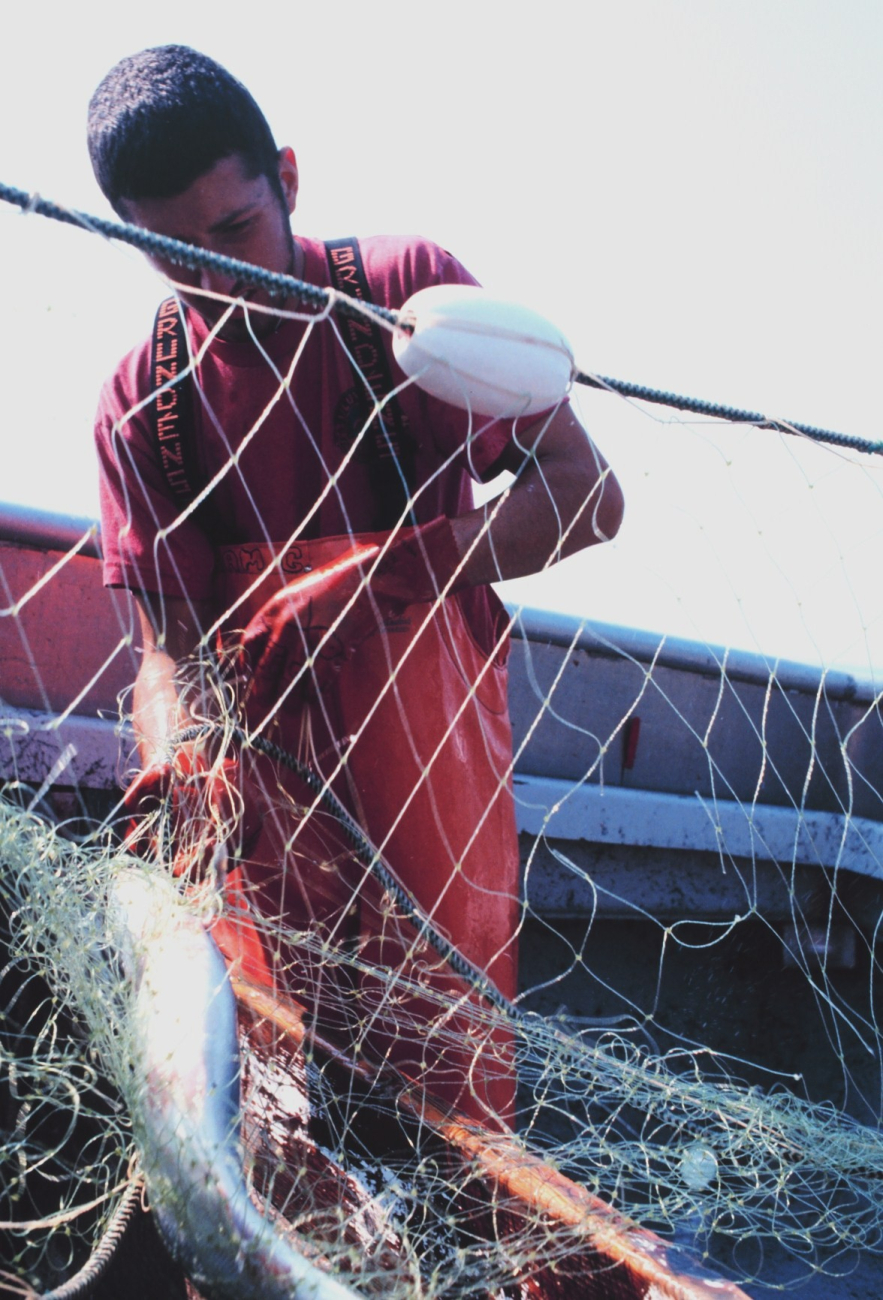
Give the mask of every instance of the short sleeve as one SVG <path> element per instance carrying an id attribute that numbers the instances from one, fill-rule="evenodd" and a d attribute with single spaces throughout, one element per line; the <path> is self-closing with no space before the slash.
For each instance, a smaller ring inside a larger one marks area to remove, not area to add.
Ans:
<path id="1" fill-rule="evenodd" d="M 503 469 L 517 470 L 524 461 L 516 440 L 517 421 L 492 419 L 479 414 L 467 412 L 420 391 L 419 399 L 422 409 L 421 426 L 432 438 L 437 458 L 443 462 L 453 462 L 475 480 L 488 481 Z M 424 288 L 439 284 L 457 284 L 478 286 L 478 281 L 452 254 L 431 241 L 414 237 L 405 241 L 379 238 L 370 241 L 366 257 L 366 267 L 375 301 L 400 309 L 411 295 Z M 403 372 L 395 366 L 396 383 L 406 382 Z"/>

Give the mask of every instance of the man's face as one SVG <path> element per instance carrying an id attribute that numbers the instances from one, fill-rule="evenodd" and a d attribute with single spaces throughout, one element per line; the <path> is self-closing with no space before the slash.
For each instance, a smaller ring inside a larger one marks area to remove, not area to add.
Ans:
<path id="1" fill-rule="evenodd" d="M 296 273 L 295 246 L 289 223 L 297 195 L 297 170 L 292 151 L 280 152 L 280 176 L 284 198 L 283 203 L 265 175 L 249 178 L 241 155 L 223 158 L 179 195 L 162 199 L 124 200 L 124 214 L 128 220 L 150 230 L 232 258 L 252 263 L 269 270 L 286 274 Z M 257 303 L 281 305 L 281 299 L 273 299 L 264 291 L 250 288 L 237 279 L 208 270 L 189 270 L 157 256 L 149 256 L 150 263 L 175 283 Z M 222 316 L 228 304 L 184 290 L 180 296 L 212 326 Z M 242 309 L 235 311 L 219 333 L 224 338 L 235 342 L 249 337 L 249 328 Z M 269 334 L 276 326 L 278 318 L 259 312 L 250 313 L 251 328 L 257 336 Z"/>

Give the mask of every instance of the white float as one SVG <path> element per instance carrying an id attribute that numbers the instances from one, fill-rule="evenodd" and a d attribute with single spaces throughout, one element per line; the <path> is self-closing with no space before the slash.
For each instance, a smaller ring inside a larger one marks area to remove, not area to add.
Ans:
<path id="1" fill-rule="evenodd" d="M 449 403 L 480 415 L 498 418 L 532 415 L 549 409 L 564 399 L 575 369 L 571 347 L 561 331 L 543 316 L 519 304 L 500 300 L 479 287 L 461 285 L 435 285 L 417 292 L 405 303 L 401 315 L 413 328 L 413 334 L 397 329 L 392 346 L 400 368 L 427 392 Z"/>

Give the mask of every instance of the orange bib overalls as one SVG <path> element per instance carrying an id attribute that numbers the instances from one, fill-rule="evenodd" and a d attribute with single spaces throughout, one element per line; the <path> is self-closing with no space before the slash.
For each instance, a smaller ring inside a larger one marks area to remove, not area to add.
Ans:
<path id="1" fill-rule="evenodd" d="M 296 687 L 266 724 L 250 718 L 251 726 L 312 766 L 329 784 L 436 927 L 509 998 L 516 996 L 519 862 L 511 788 L 511 731 L 508 717 L 505 645 L 490 661 L 476 642 L 455 595 L 436 607 L 414 603 L 361 644 L 319 696 Z M 342 1032 L 376 1057 L 387 1057 L 443 1100 L 485 1123 L 511 1118 L 514 1094 L 511 1036 L 487 1006 L 415 935 L 352 852 L 337 820 L 316 804 L 316 796 L 290 771 L 249 750 L 242 758 L 263 799 L 260 835 L 228 885 L 228 914 L 215 933 L 228 958 L 239 961 L 246 977 L 279 986 L 305 1003 L 319 1026 Z M 339 537 L 299 543 L 282 553 L 264 544 L 219 547 L 220 591 L 230 628 L 242 628 L 270 596 L 292 579 L 344 554 L 360 538 Z M 299 943 L 281 942 L 273 920 L 309 936 Z"/>

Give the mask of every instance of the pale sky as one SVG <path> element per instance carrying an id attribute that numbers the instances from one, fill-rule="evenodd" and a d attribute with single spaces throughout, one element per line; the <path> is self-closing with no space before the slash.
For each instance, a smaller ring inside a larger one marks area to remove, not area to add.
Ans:
<path id="1" fill-rule="evenodd" d="M 59 11 L 19 10 L 0 82 L 0 181 L 107 216 L 90 172 L 83 136 L 86 105 L 96 82 L 119 57 L 148 45 L 177 41 L 205 49 L 251 87 L 281 143 L 294 145 L 301 167 L 301 196 L 293 227 L 310 235 L 421 233 L 449 247 L 490 289 L 540 309 L 566 330 L 582 368 L 869 437 L 883 437 L 876 383 L 881 344 L 883 178 L 883 7 L 875 0 L 631 0 L 515 6 L 478 0 L 434 6 L 386 0 L 362 3 L 137 6 L 85 3 Z M 821 450 L 771 433 L 711 426 L 590 392 L 578 401 L 583 419 L 623 481 L 629 506 L 620 539 L 506 594 L 587 617 L 836 665 L 883 670 L 883 585 L 880 580 L 883 459 Z M 0 266 L 5 294 L 0 336 L 5 426 L 0 499 L 87 515 L 98 506 L 90 431 L 99 386 L 120 355 L 145 335 L 163 288 L 137 254 L 0 205 Z"/>

